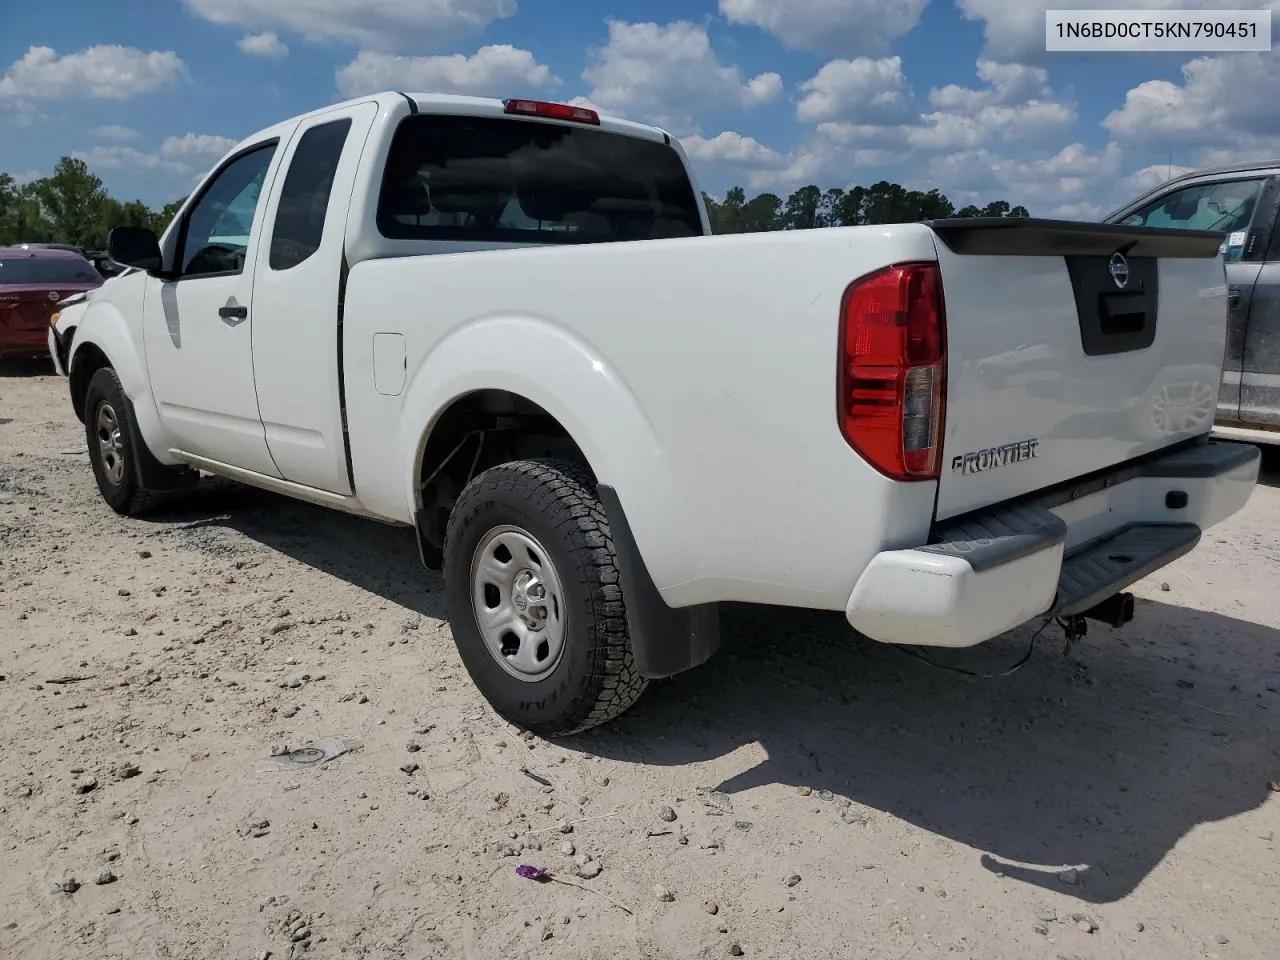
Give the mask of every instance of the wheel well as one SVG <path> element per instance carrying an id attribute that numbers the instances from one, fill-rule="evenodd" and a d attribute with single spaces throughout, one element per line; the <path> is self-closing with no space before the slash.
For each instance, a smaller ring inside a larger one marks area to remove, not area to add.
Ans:
<path id="1" fill-rule="evenodd" d="M 419 532 L 428 545 L 440 547 L 449 512 L 464 487 L 476 474 L 499 464 L 533 457 L 554 456 L 575 461 L 590 467 L 586 457 L 566 429 L 541 406 L 514 393 L 500 390 L 481 390 L 457 398 L 437 420 L 428 437 L 418 475 L 420 503 Z"/>
<path id="2" fill-rule="evenodd" d="M 74 412 L 80 421 L 84 421 L 84 404 L 89 382 L 96 371 L 104 367 L 110 367 L 111 363 L 101 349 L 94 344 L 88 343 L 81 347 L 75 355 L 72 367 L 68 370 L 69 388 Z"/>

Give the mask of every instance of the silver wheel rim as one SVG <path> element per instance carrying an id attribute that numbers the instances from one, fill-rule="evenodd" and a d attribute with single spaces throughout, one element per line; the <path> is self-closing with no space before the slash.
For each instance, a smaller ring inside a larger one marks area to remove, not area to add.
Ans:
<path id="1" fill-rule="evenodd" d="M 114 486 L 123 482 L 125 470 L 125 460 L 119 420 L 112 406 L 108 403 L 104 403 L 99 407 L 96 422 L 96 431 L 98 442 L 100 459 L 107 478 Z"/>
<path id="2" fill-rule="evenodd" d="M 563 653 L 565 633 L 564 592 L 558 575 L 544 547 L 528 532 L 518 527 L 508 525 L 493 528 L 482 538 L 473 555 L 471 566 L 471 595 L 476 623 L 488 652 L 511 677 L 530 683 L 545 679 L 557 666 Z"/>

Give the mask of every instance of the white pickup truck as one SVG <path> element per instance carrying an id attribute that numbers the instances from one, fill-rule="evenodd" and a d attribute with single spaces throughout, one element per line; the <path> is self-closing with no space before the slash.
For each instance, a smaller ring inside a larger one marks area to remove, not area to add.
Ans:
<path id="1" fill-rule="evenodd" d="M 622 714 L 652 680 L 704 662 L 719 644 L 717 603 L 746 602 L 843 611 L 854 630 L 883 643 L 967 647 L 1033 620 L 1095 618 L 1118 626 L 1133 615 L 1127 586 L 1193 548 L 1204 530 L 1243 507 L 1257 478 L 1258 449 L 1209 439 L 1224 347 L 1225 290 L 1219 233 L 1029 220 L 969 220 L 713 237 L 685 154 L 667 132 L 569 105 L 387 93 L 338 104 L 266 129 L 237 145 L 193 192 L 162 238 L 136 227 L 112 231 L 110 257 L 136 269 L 64 308 L 51 335 L 103 498 L 119 513 L 138 514 L 205 472 L 415 530 L 425 565 L 443 570 L 453 637 L 472 678 L 500 715 L 545 736 L 582 730 Z"/>

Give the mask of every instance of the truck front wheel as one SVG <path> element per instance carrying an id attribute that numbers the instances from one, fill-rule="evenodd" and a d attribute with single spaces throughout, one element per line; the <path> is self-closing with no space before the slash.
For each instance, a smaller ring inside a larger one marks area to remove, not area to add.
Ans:
<path id="1" fill-rule="evenodd" d="M 149 451 L 136 449 L 127 399 L 117 374 L 111 367 L 102 367 L 93 373 L 86 390 L 84 406 L 84 421 L 89 460 L 101 495 L 113 510 L 126 516 L 140 516 L 153 510 L 164 501 L 161 493 L 144 489 L 140 481 L 138 465 L 134 458 L 149 455 Z"/>
<path id="2" fill-rule="evenodd" d="M 647 684 L 636 669 L 628 632 L 625 605 L 609 525 L 588 470 L 572 462 L 544 459 L 510 462 L 485 471 L 465 488 L 451 513 L 445 537 L 443 570 L 452 632 L 461 657 L 473 681 L 495 710 L 510 722 L 543 736 L 569 735 L 602 724 L 624 713 L 642 694 Z"/>

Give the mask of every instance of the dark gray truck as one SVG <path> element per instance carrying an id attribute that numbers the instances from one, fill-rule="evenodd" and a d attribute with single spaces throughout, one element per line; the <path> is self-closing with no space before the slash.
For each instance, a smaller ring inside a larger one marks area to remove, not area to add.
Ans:
<path id="1" fill-rule="evenodd" d="M 1221 231 L 1226 234 L 1223 247 L 1228 294 L 1228 320 L 1222 379 L 1217 404 L 1214 434 L 1255 443 L 1280 444 L 1280 194 L 1280 159 L 1199 170 L 1172 179 L 1104 218 L 1106 223 Z"/>

